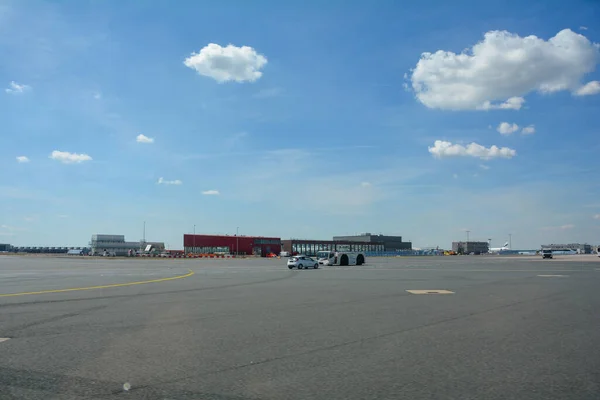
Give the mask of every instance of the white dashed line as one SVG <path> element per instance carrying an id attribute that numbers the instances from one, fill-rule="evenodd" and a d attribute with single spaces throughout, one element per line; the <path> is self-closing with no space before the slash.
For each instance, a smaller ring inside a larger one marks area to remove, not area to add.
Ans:
<path id="1" fill-rule="evenodd" d="M 7 341 L 11 338 L 0 338 L 0 343 L 6 341 Z"/>
<path id="2" fill-rule="evenodd" d="M 454 294 L 454 292 L 447 290 L 440 290 L 433 289 L 429 290 L 405 290 L 408 292 L 412 294 Z"/>
<path id="3" fill-rule="evenodd" d="M 539 277 L 568 277 L 568 275 L 536 275 Z"/>

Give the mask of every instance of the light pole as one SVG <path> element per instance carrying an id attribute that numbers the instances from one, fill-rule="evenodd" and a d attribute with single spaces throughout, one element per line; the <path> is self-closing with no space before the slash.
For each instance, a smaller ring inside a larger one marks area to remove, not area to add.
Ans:
<path id="1" fill-rule="evenodd" d="M 239 227 L 236 227 L 236 258 L 239 254 Z"/>
<path id="2" fill-rule="evenodd" d="M 195 254 L 196 252 L 195 245 L 195 241 L 196 229 L 195 231 L 196 225 L 194 225 L 193 228 L 193 248 L 192 252 Z"/>
<path id="3" fill-rule="evenodd" d="M 512 234 L 509 234 L 509 249 L 512 249 Z"/>
<path id="4" fill-rule="evenodd" d="M 467 242 L 469 242 L 469 236 L 470 230 L 466 230 Z"/>

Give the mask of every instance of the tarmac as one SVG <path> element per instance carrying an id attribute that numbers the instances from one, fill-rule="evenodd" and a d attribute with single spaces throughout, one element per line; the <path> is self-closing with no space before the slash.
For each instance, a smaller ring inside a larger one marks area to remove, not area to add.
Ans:
<path id="1" fill-rule="evenodd" d="M 285 259 L 121 259 L 117 258 L 0 256 L 0 399 L 240 399 L 520 399 L 600 399 L 600 257 L 580 255 L 543 260 L 536 256 L 472 256 L 369 258 L 364 266 L 322 267 L 316 270 L 288 270 Z"/>

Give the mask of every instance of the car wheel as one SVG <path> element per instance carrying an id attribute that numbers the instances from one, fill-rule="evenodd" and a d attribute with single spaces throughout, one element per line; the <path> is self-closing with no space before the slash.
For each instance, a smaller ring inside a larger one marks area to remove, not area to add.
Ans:
<path id="1" fill-rule="evenodd" d="M 291 270 L 292 268 L 293 270 L 293 266 L 290 265 L 290 266 L 287 267 Z"/>
<path id="2" fill-rule="evenodd" d="M 298 267 L 298 269 L 303 269 L 303 265 L 301 264 L 299 264 Z"/>
<path id="3" fill-rule="evenodd" d="M 314 265 L 314 269 L 318 269 L 319 266 L 318 263 Z"/>

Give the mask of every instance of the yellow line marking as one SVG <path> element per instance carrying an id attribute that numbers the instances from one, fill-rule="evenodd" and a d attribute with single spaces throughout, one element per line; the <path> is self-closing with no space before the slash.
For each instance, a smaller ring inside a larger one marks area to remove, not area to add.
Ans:
<path id="1" fill-rule="evenodd" d="M 162 282 L 167 281 L 186 278 L 194 275 L 194 271 L 190 270 L 188 274 L 183 275 L 158 279 L 143 281 L 132 282 L 113 284 L 87 287 L 73 288 L 50 290 L 39 291 L 31 292 L 25 292 L 4 294 L 0 294 L 0 297 L 9 297 L 29 295 L 33 295 L 68 292 L 75 291 L 91 290 L 108 288 L 121 287 L 145 284 Z"/>

